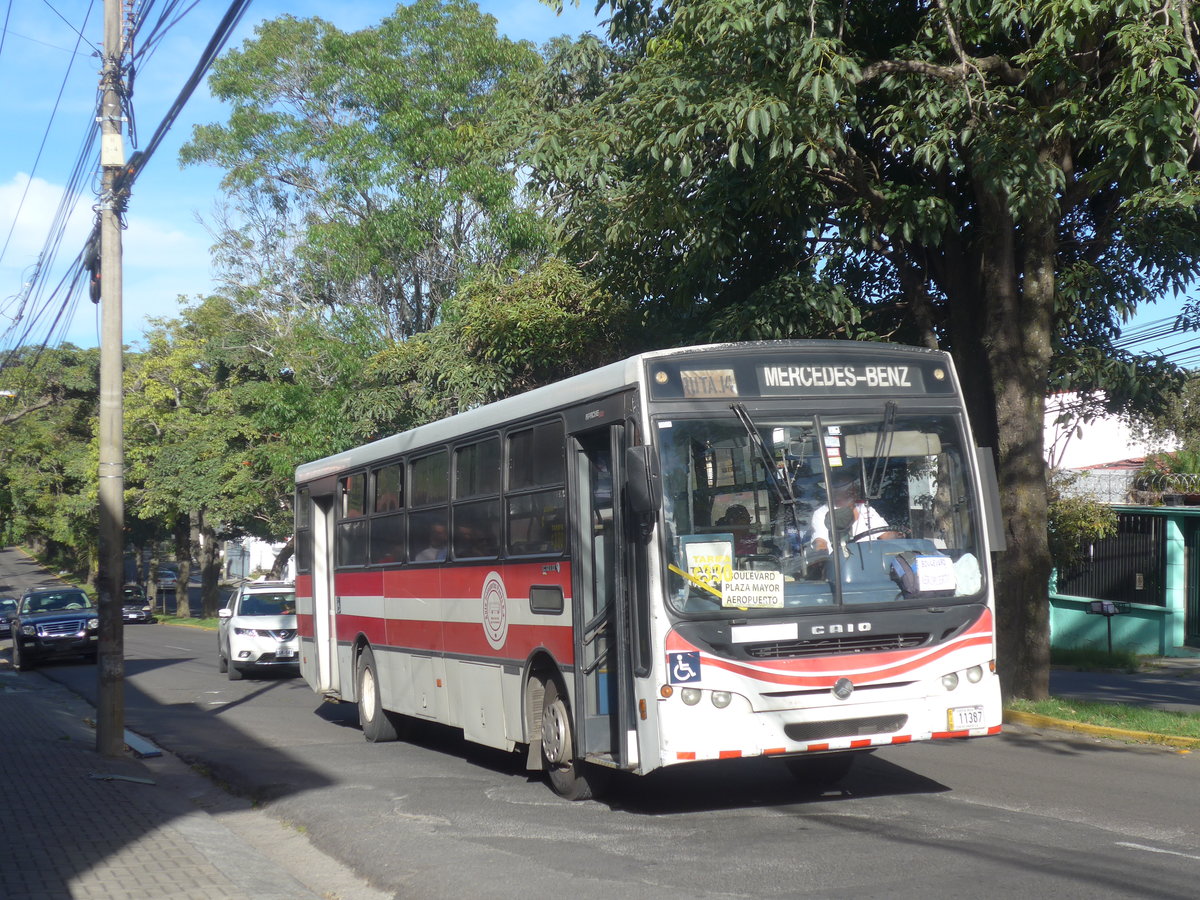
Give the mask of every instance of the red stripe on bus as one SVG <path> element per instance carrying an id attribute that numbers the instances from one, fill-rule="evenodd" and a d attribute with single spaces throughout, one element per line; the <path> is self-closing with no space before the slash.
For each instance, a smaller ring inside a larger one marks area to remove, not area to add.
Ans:
<path id="1" fill-rule="evenodd" d="M 787 752 L 785 748 L 770 748 L 763 751 L 763 755 L 774 755 L 781 754 Z"/>
<path id="2" fill-rule="evenodd" d="M 901 744 L 905 743 L 912 742 L 913 738 L 909 735 L 902 736 L 895 736 L 891 738 L 890 742 L 893 744 Z"/>
<path id="3" fill-rule="evenodd" d="M 738 750 L 726 750 L 719 752 L 718 759 L 740 758 L 742 756 L 742 752 Z"/>
<path id="4" fill-rule="evenodd" d="M 696 760 L 696 752 L 684 752 L 680 751 L 682 752 L 677 752 L 676 756 L 677 760 Z"/>
<path id="5" fill-rule="evenodd" d="M 872 740 L 855 740 L 851 742 L 850 746 L 852 749 L 859 748 L 868 747 L 872 745 Z"/>
<path id="6" fill-rule="evenodd" d="M 932 739 L 944 739 L 965 738 L 970 736 L 970 731 L 949 731 L 947 732 L 934 732 L 930 735 Z"/>
<path id="7" fill-rule="evenodd" d="M 927 649 L 856 655 L 852 660 L 845 657 L 833 659 L 833 671 L 804 673 L 781 671 L 775 666 L 753 667 L 701 652 L 701 664 L 721 669 L 758 681 L 772 684 L 811 688 L 831 688 L 839 677 L 849 677 L 861 686 L 891 681 L 920 669 L 962 648 L 991 646 L 991 635 L 981 635 L 973 637 L 962 637 L 931 652 Z M 869 671 L 851 669 L 851 664 L 869 667 Z"/>
<path id="8" fill-rule="evenodd" d="M 811 687 L 831 687 L 838 677 L 854 677 L 854 669 L 848 669 L 848 658 L 845 654 L 760 661 L 752 667 L 743 666 L 702 653 L 702 663 L 710 663 L 757 680 Z M 855 656 L 855 662 L 872 670 L 862 673 L 866 683 L 891 679 L 960 648 L 990 646 L 993 639 L 993 620 L 991 610 L 985 608 L 977 620 L 961 635 L 951 643 L 938 647 L 936 652 L 929 653 L 930 648 L 872 652 Z M 665 649 L 669 652 L 701 651 L 672 629 L 667 636 Z M 880 665 L 893 667 L 890 671 L 878 669 Z"/>
<path id="9" fill-rule="evenodd" d="M 815 743 L 807 745 L 806 750 L 811 751 L 822 751 L 831 749 L 829 743 Z"/>

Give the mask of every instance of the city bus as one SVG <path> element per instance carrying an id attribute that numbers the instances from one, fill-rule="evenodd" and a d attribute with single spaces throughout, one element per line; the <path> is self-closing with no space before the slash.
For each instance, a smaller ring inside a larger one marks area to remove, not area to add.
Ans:
<path id="1" fill-rule="evenodd" d="M 639 775 L 690 762 L 776 757 L 799 778 L 832 784 L 863 752 L 908 742 L 993 735 L 1002 728 L 990 554 L 1000 538 L 991 452 L 974 445 L 955 369 L 947 353 L 911 347 L 844 341 L 787 341 L 711 345 L 649 352 L 306 464 L 296 469 L 296 583 L 301 669 L 311 688 L 331 700 L 356 703 L 362 730 L 369 741 L 395 740 L 419 719 L 460 729 L 466 740 L 514 752 L 570 800 L 591 796 L 612 769 Z"/>

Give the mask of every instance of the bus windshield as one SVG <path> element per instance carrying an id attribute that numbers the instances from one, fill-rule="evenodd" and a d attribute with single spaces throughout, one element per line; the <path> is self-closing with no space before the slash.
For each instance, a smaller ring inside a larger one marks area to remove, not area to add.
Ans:
<path id="1" fill-rule="evenodd" d="M 983 588 L 978 533 L 980 521 L 959 415 L 905 413 L 888 403 L 870 413 L 797 416 L 747 411 L 737 404 L 724 416 L 660 420 L 656 429 L 660 442 L 670 603 L 678 612 L 738 616 L 781 609 L 869 604 L 922 604 L 977 600 Z"/>

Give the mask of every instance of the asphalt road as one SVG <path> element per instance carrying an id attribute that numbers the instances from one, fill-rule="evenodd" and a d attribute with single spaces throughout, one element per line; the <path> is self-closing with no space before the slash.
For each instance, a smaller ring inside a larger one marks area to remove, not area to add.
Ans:
<path id="1" fill-rule="evenodd" d="M 773 761 L 686 767 L 644 778 L 623 779 L 603 802 L 567 803 L 524 771 L 517 757 L 466 745 L 450 730 L 424 727 L 413 742 L 371 745 L 362 740 L 353 707 L 324 703 L 299 679 L 277 675 L 231 683 L 216 671 L 216 634 L 172 625 L 127 627 L 126 719 L 129 727 L 202 767 L 230 788 L 259 798 L 272 815 L 303 828 L 315 844 L 389 892 L 405 898 L 480 897 L 664 898 L 877 897 L 897 898 L 1030 896 L 1194 898 L 1200 874 L 1200 755 L 1090 740 L 1010 726 L 1000 738 L 894 747 L 865 758 L 838 792 L 809 796 Z M 90 698 L 96 689 L 93 665 L 64 663 L 40 670 Z"/>

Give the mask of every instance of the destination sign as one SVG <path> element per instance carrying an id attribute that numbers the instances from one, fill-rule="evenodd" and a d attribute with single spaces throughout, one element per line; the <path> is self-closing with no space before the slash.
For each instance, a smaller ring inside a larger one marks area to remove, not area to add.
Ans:
<path id="1" fill-rule="evenodd" d="M 684 369 L 680 371 L 680 376 L 684 398 L 709 398 L 738 397 L 738 392 L 735 374 L 731 368 L 718 369 L 692 370 Z"/>
<path id="2" fill-rule="evenodd" d="M 816 342 L 812 351 L 773 352 L 770 345 L 738 352 L 692 353 L 681 359 L 651 359 L 647 373 L 650 391 L 655 400 L 725 401 L 746 400 L 756 397 L 795 398 L 952 396 L 956 389 L 948 359 L 939 352 L 871 345 L 865 349 L 852 342 Z M 844 344 L 832 350 L 830 343 Z"/>

